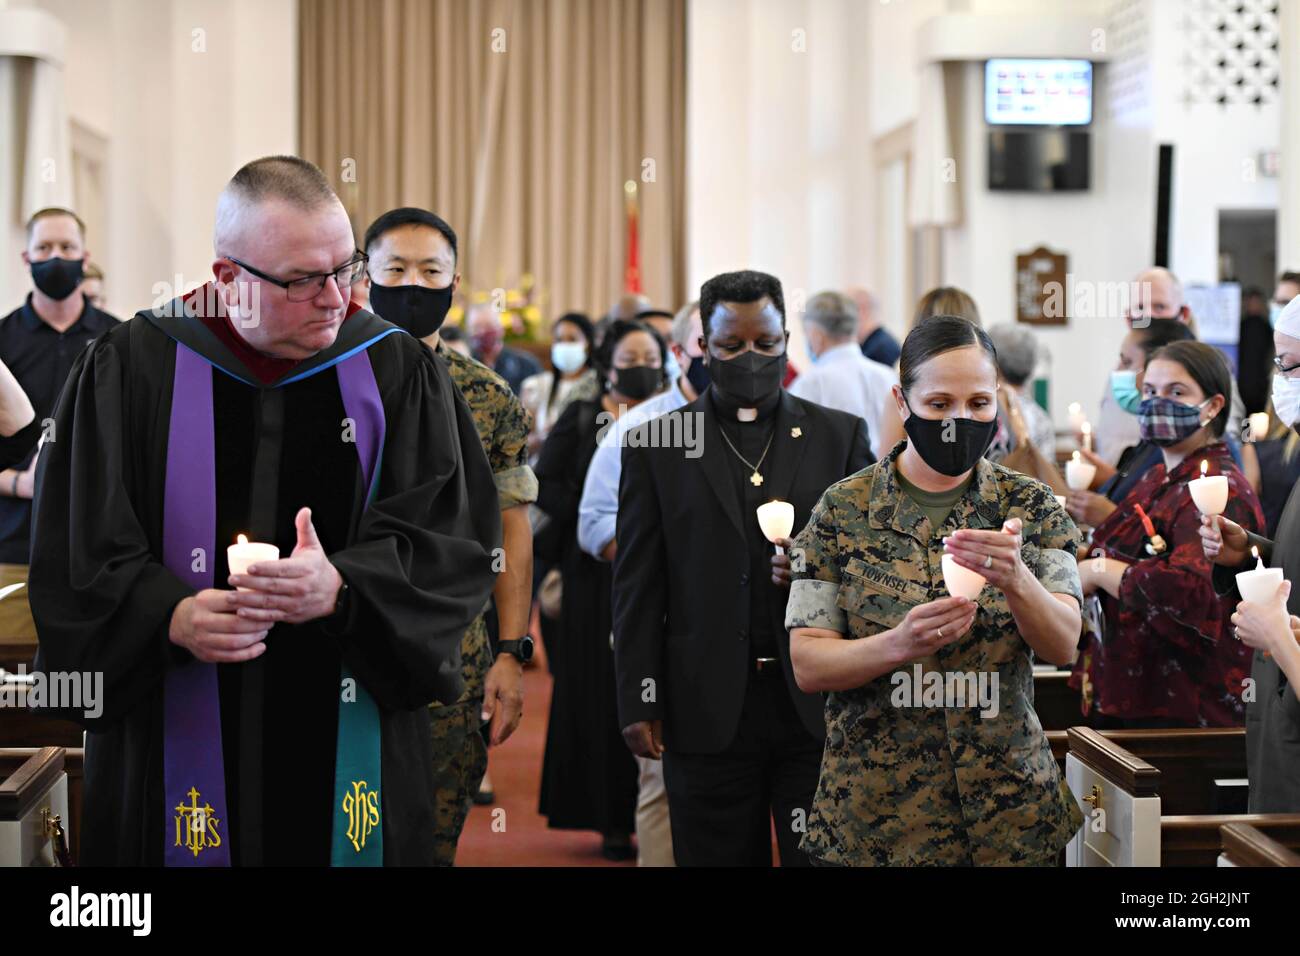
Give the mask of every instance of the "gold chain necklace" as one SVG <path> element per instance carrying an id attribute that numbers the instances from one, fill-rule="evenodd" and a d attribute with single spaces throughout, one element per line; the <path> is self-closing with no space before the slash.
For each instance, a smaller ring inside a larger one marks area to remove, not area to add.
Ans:
<path id="1" fill-rule="evenodd" d="M 751 470 L 750 482 L 756 487 L 761 486 L 764 480 L 758 470 L 763 463 L 769 450 L 775 435 L 775 426 L 772 431 L 757 464 L 751 464 L 736 448 L 726 434 L 725 430 L 719 427 L 719 432 L 730 449 L 743 464 Z"/>

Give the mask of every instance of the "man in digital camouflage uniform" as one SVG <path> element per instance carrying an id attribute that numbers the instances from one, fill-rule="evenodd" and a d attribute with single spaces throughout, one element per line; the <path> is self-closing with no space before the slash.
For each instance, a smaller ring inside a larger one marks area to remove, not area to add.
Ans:
<path id="1" fill-rule="evenodd" d="M 457 701 L 432 703 L 430 710 L 435 753 L 436 857 L 441 865 L 453 865 L 456 847 L 475 793 L 487 769 L 487 748 L 480 728 L 488 720 L 491 745 L 503 743 L 517 727 L 522 714 L 522 666 L 531 655 L 532 642 L 526 636 L 531 599 L 532 545 L 527 506 L 537 499 L 537 481 L 527 462 L 526 442 L 532 420 L 505 380 L 482 364 L 446 347 L 437 335 L 461 276 L 456 271 L 457 240 L 454 231 L 439 217 L 422 209 L 400 208 L 381 215 L 366 231 L 364 247 L 369 257 L 370 301 L 373 312 L 422 339 L 446 363 L 453 381 L 469 407 L 494 477 L 502 515 L 504 553 L 499 556 L 497 581 L 493 591 L 503 640 L 494 661 L 484 615 L 477 616 L 464 635 L 461 648 L 465 690 Z"/>

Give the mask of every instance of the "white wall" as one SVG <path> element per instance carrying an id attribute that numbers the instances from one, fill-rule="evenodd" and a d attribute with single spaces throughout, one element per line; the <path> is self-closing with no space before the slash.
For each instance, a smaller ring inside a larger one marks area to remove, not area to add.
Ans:
<path id="1" fill-rule="evenodd" d="M 1014 319 L 1014 257 L 1041 244 L 1068 254 L 1079 291 L 1101 293 L 1129 280 L 1153 261 L 1157 147 L 1172 142 L 1175 156 L 1170 265 L 1186 282 L 1217 280 L 1218 210 L 1277 208 L 1278 181 L 1251 174 L 1258 152 L 1279 146 L 1281 110 L 1277 102 L 1260 107 L 1191 105 L 1182 102 L 1193 36 L 1182 20 L 1188 6 L 1176 0 L 1072 0 L 1053 4 L 1050 11 L 1095 17 L 1106 35 L 1108 62 L 1097 67 L 1092 145 L 1092 188 L 1084 194 L 1038 195 L 990 192 L 986 186 L 987 128 L 982 117 L 982 63 L 961 64 L 960 121 L 954 124 L 961 208 L 960 224 L 943 233 L 943 282 L 964 287 L 976 297 L 986 324 Z M 916 117 L 918 74 L 904 62 L 917 48 L 906 32 L 918 29 L 937 5 L 941 13 L 1048 13 L 1043 4 L 1013 0 L 949 0 L 948 4 L 918 0 L 871 6 L 871 49 L 880 53 L 870 79 L 873 133 L 881 135 Z M 1117 317 L 1074 315 L 1067 327 L 1040 327 L 1040 337 L 1052 352 L 1052 417 L 1063 426 L 1068 403 L 1079 400 L 1093 417 L 1125 329 Z"/>
<path id="2" fill-rule="evenodd" d="M 704 280 L 719 272 L 751 267 L 775 274 L 785 286 L 795 364 L 806 364 L 800 322 L 793 316 L 801 300 L 821 290 L 869 280 L 873 252 L 870 134 L 867 88 L 867 7 L 856 0 L 692 0 L 688 7 L 687 260 L 688 289 L 693 297 Z"/>
<path id="3" fill-rule="evenodd" d="M 924 22 L 943 13 L 951 5 L 943 0 L 896 0 L 889 3 L 873 3 L 868 6 L 868 39 L 871 68 L 869 87 L 871 110 L 871 129 L 874 136 L 880 136 L 914 119 L 918 108 L 919 67 L 916 48 L 916 32 Z"/>
<path id="4" fill-rule="evenodd" d="M 107 248 L 89 250 L 107 274 L 108 307 L 123 319 L 151 303 L 159 283 L 173 284 L 179 272 L 184 286 L 210 278 L 212 219 L 217 194 L 236 169 L 248 160 L 265 154 L 295 151 L 297 136 L 297 0 L 13 0 L 14 4 L 39 7 L 61 19 L 68 31 L 67 97 L 71 117 L 108 138 Z M 6 297 L 3 308 L 30 289 L 29 278 L 6 266 L 0 290 Z"/>
<path id="5" fill-rule="evenodd" d="M 1281 108 L 1278 100 L 1258 106 L 1238 104 L 1186 103 L 1182 97 L 1192 65 L 1191 35 L 1185 27 L 1179 3 L 1150 2 L 1153 67 L 1153 134 L 1157 142 L 1174 145 L 1173 194 L 1169 267 L 1185 282 L 1215 283 L 1218 279 L 1218 210 L 1278 209 L 1278 180 L 1257 175 L 1256 165 L 1260 151 L 1278 149 L 1281 126 Z"/>
<path id="6" fill-rule="evenodd" d="M 1150 258 L 1153 234 L 1150 196 L 1154 195 L 1153 165 L 1148 161 L 1147 136 L 1113 125 L 1104 100 L 1105 80 L 1094 83 L 1099 97 L 1094 110 L 1091 188 L 1085 192 L 1050 194 L 993 192 L 987 189 L 987 130 L 983 114 L 983 63 L 963 63 L 963 108 L 958 169 L 965 182 L 962 225 L 944 232 L 944 281 L 965 289 L 975 298 L 985 325 L 1015 321 L 1014 258 L 1041 245 L 1069 256 L 1068 267 L 1080 296 L 1071 305 L 1068 325 L 1034 327 L 1040 341 L 1052 354 L 1050 393 L 1052 418 L 1063 426 L 1069 402 L 1081 402 L 1095 421 L 1108 370 L 1113 367 L 1126 327 L 1114 309 L 1108 316 L 1079 307 L 1105 298 L 1095 293 L 1129 280 Z"/>

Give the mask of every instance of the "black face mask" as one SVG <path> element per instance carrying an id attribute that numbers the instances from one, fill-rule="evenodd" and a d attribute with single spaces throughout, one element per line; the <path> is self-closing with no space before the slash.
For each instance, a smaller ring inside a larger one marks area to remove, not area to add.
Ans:
<path id="1" fill-rule="evenodd" d="M 444 322 L 452 301 L 452 288 L 435 289 L 417 285 L 385 286 L 372 282 L 370 290 L 370 299 L 372 310 L 381 317 L 418 338 L 424 338 L 436 332 Z"/>
<path id="2" fill-rule="evenodd" d="M 770 400 L 780 389 L 786 373 L 786 354 L 767 356 L 750 350 L 728 360 L 721 360 L 711 355 L 708 371 L 713 387 L 725 401 L 741 408 L 756 408 Z"/>
<path id="3" fill-rule="evenodd" d="M 983 455 L 993 440 L 997 427 L 997 418 L 985 423 L 970 418 L 924 419 L 912 411 L 903 424 L 910 442 L 925 463 L 936 472 L 952 477 L 957 477 L 970 470 Z"/>
<path id="4" fill-rule="evenodd" d="M 30 270 L 34 284 L 43 294 L 54 300 L 63 300 L 72 294 L 79 286 L 83 278 L 83 261 L 55 257 L 45 260 L 31 263 Z"/>
<path id="5" fill-rule="evenodd" d="M 704 363 L 702 356 L 690 357 L 690 364 L 685 376 L 697 395 L 702 395 L 709 386 L 711 379 L 708 367 Z"/>
<path id="6" fill-rule="evenodd" d="M 640 401 L 654 394 L 663 383 L 664 374 L 662 369 L 648 366 L 635 366 L 614 369 L 615 375 L 614 388 L 623 395 L 633 400 Z"/>

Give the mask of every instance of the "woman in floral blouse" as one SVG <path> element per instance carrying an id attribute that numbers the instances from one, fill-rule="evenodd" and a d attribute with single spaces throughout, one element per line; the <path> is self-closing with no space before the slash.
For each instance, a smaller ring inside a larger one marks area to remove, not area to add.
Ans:
<path id="1" fill-rule="evenodd" d="M 1078 558 L 1083 593 L 1100 598 L 1102 626 L 1085 628 L 1085 643 L 1070 683 L 1082 691 L 1085 709 L 1097 726 L 1241 726 L 1244 720 L 1243 681 L 1250 673 L 1250 650 L 1233 637 L 1231 601 L 1220 601 L 1211 582 L 1211 566 L 1200 545 L 1200 515 L 1187 484 L 1201 475 L 1202 462 L 1208 463 L 1208 474 L 1228 477 L 1229 495 L 1225 517 L 1256 533 L 1265 524 L 1259 502 L 1222 440 L 1229 412 L 1230 372 L 1220 352 L 1204 343 L 1182 340 L 1155 351 L 1146 365 L 1140 421 L 1142 439 L 1160 446 L 1164 461 L 1153 466 L 1095 531 L 1092 546 Z"/>

